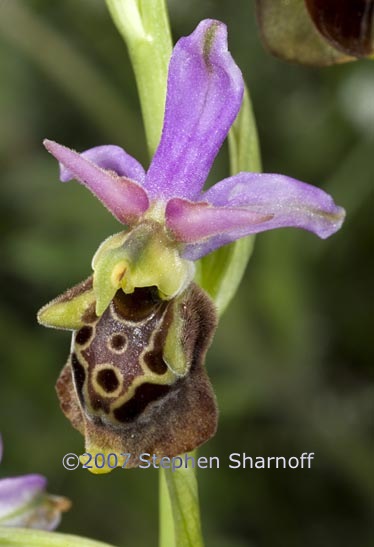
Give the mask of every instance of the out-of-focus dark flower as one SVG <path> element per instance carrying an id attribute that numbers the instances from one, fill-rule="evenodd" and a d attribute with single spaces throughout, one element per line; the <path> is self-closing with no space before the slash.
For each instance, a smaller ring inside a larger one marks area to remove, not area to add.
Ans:
<path id="1" fill-rule="evenodd" d="M 273 54 L 287 60 L 318 66 L 329 65 L 353 60 L 357 58 L 371 56 L 374 52 L 374 0 L 257 0 L 256 4 L 259 23 L 264 43 Z"/>
<path id="2" fill-rule="evenodd" d="M 36 474 L 29 474 L 27 475 L 9 478 L 0 479 L 0 526 L 13 527 L 32 528 L 48 530 L 52 530 L 56 528 L 60 522 L 61 518 L 61 512 L 67 511 L 70 507 L 71 503 L 67 498 L 50 495 L 45 491 L 47 482 L 43 476 Z M 1 434 L 0 437 L 0 463 L 2 458 L 3 448 Z"/>

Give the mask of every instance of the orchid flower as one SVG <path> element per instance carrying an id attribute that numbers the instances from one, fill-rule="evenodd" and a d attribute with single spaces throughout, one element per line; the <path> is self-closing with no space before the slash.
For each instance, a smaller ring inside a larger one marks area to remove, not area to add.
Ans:
<path id="1" fill-rule="evenodd" d="M 70 501 L 63 497 L 48 495 L 45 490 L 47 481 L 43 476 L 36 474 L 30 474 L 22 476 L 0 479 L 0 526 L 29 528 L 49 530 L 55 529 L 61 521 L 61 512 L 67 511 L 70 507 Z M 1 435 L 0 436 L 0 463 L 2 458 L 3 447 Z"/>
<path id="2" fill-rule="evenodd" d="M 72 351 L 56 385 L 63 412 L 86 439 L 86 451 L 92 455 L 132 454 L 127 467 L 139 466 L 138 456 L 142 453 L 174 456 L 194 449 L 214 435 L 217 424 L 217 411 L 214 393 L 204 368 L 204 358 L 217 323 L 214 306 L 207 295 L 192 282 L 195 270 L 194 262 L 217 248 L 250 234 L 287 226 L 303 228 L 325 239 L 339 229 L 344 219 L 344 211 L 322 190 L 282 175 L 242 172 L 223 180 L 207 190 L 203 188 L 213 162 L 239 111 L 243 97 L 244 85 L 241 73 L 228 51 L 226 26 L 218 21 L 206 20 L 201 22 L 192 34 L 179 40 L 172 53 L 169 68 L 164 123 L 160 142 L 147 172 L 138 162 L 117 145 L 103 145 L 79 153 L 49 140 L 44 142 L 47 149 L 60 163 L 60 179 L 65 182 L 75 178 L 89 189 L 126 228 L 103 242 L 93 258 L 93 276 L 69 290 L 40 310 L 38 318 L 43 325 L 73 330 Z"/>
<path id="3" fill-rule="evenodd" d="M 125 237 L 118 236 L 106 242 L 94 259 L 94 286 L 99 284 L 99 278 L 111 279 L 111 287 L 106 287 L 101 283 L 97 312 L 102 313 L 119 287 L 129 292 L 136 286 L 157 285 L 161 293 L 170 298 L 179 292 L 191 280 L 193 273 L 191 263 L 221 246 L 247 235 L 287 226 L 302 228 L 313 232 L 322 238 L 327 238 L 341 227 L 345 211 L 336 205 L 330 196 L 320 189 L 283 175 L 242 172 L 219 182 L 206 191 L 203 187 L 213 162 L 241 106 L 244 87 L 242 75 L 227 49 L 227 34 L 225 25 L 215 20 L 203 20 L 191 35 L 180 39 L 174 48 L 169 67 L 165 115 L 161 139 L 147 173 L 137 161 L 116 145 L 105 145 L 92 148 L 80 154 L 50 140 L 44 142 L 47 149 L 60 162 L 62 182 L 75 178 L 97 196 L 120 223 L 137 230 L 137 241 L 143 239 L 149 251 L 154 246 L 153 258 L 158 257 L 153 264 L 153 275 L 135 274 L 134 253 L 125 253 Z M 145 233 L 154 235 L 148 238 Z"/>

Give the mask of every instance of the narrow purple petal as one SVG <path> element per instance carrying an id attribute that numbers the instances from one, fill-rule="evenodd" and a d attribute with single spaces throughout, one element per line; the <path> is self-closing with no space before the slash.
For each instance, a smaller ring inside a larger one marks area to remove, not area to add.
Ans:
<path id="1" fill-rule="evenodd" d="M 106 170 L 100 167 L 85 157 L 74 151 L 53 141 L 45 140 L 44 144 L 47 149 L 71 174 L 75 178 L 89 189 L 108 209 L 122 224 L 131 224 L 136 221 L 138 217 L 148 209 L 149 203 L 148 197 L 145 191 L 136 182 Z"/>
<path id="2" fill-rule="evenodd" d="M 121 147 L 114 145 L 103 145 L 92 148 L 80 153 L 80 156 L 95 164 L 103 169 L 113 171 L 119 176 L 131 179 L 141 184 L 144 182 L 145 176 L 145 171 L 141 164 L 131 156 L 124 151 Z M 60 178 L 62 182 L 66 182 L 74 178 L 74 173 L 68 169 L 63 165 L 61 165 L 60 174 Z"/>
<path id="3" fill-rule="evenodd" d="M 184 257 L 195 260 L 223 245 L 250 234 L 281 227 L 298 227 L 313 232 L 323 239 L 329 237 L 341 227 L 345 214 L 344 209 L 335 205 L 331 197 L 321 189 L 281 175 L 241 173 L 222 181 L 200 196 L 200 201 L 194 205 L 182 200 L 170 200 L 166 212 L 168 226 L 178 240 L 186 242 Z"/>
<path id="4" fill-rule="evenodd" d="M 254 212 L 243 208 L 215 207 L 206 202 L 192 202 L 178 198 L 173 198 L 167 203 L 166 212 L 167 226 L 173 233 L 175 240 L 186 243 L 192 243 L 199 242 L 216 235 L 234 230 L 247 229 L 249 226 L 265 222 L 271 219 L 273 215 L 266 215 Z"/>
<path id="5" fill-rule="evenodd" d="M 169 198 L 173 196 L 194 199 L 201 190 L 214 160 L 240 108 L 243 94 L 243 81 L 241 73 L 227 49 L 227 30 L 224 24 L 214 20 L 203 20 L 191 35 L 180 39 L 175 47 L 170 61 L 164 124 L 161 140 L 146 177 L 145 185 L 151 197 Z"/>
<path id="6" fill-rule="evenodd" d="M 17 477 L 1 479 L 0 482 L 0 519 L 22 508 L 29 503 L 40 493 L 45 490 L 46 484 L 46 480 L 43 476 L 35 474 L 31 474 Z"/>

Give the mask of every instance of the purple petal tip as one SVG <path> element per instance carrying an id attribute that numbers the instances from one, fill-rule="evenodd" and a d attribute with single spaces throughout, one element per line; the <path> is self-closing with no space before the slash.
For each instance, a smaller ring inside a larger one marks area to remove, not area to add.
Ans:
<path id="1" fill-rule="evenodd" d="M 337 206 L 333 204 L 332 210 L 327 212 L 315 212 L 321 219 L 319 226 L 316 226 L 316 230 L 310 229 L 318 236 L 323 239 L 326 239 L 335 233 L 341 228 L 346 216 L 346 212 L 344 208 Z M 325 220 L 325 222 L 322 221 Z"/>

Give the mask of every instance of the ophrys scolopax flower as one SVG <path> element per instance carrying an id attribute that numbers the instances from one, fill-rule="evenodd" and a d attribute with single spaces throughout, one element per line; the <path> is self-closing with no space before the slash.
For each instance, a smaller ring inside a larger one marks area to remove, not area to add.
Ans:
<path id="1" fill-rule="evenodd" d="M 217 21 L 204 20 L 190 36 L 180 39 L 175 47 L 170 61 L 164 123 L 161 139 L 147 173 L 137 161 L 116 145 L 97 146 L 80 154 L 47 139 L 44 146 L 60 161 L 62 182 L 75 178 L 93 192 L 126 229 L 103 242 L 93 260 L 93 276 L 43 308 L 39 314 L 40 323 L 74 330 L 72 353 L 58 383 L 58 390 L 63 409 L 72 422 L 86 437 L 87 452 L 128 452 L 134 455 L 130 465 L 137 465 L 136 457 L 141 451 L 171 456 L 194 448 L 214 434 L 217 418 L 214 396 L 203 366 L 204 357 L 216 324 L 214 308 L 206 294 L 193 283 L 194 261 L 222 246 L 246 235 L 287 226 L 304 228 L 325 239 L 341 227 L 345 212 L 322 190 L 282 175 L 243 172 L 223 180 L 206 191 L 203 187 L 213 162 L 240 108 L 244 87 L 242 75 L 227 49 L 226 26 Z"/>

